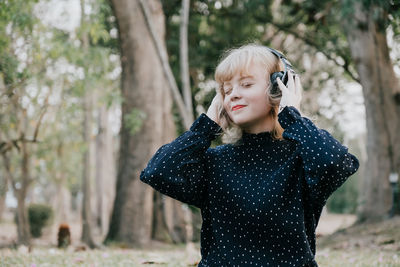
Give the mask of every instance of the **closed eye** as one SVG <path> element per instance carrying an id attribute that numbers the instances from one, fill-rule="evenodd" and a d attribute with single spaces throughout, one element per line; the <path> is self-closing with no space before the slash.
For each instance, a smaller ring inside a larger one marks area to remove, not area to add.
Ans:
<path id="1" fill-rule="evenodd" d="M 247 87 L 247 88 L 252 86 L 254 84 L 248 83 L 242 85 L 245 87 Z"/>

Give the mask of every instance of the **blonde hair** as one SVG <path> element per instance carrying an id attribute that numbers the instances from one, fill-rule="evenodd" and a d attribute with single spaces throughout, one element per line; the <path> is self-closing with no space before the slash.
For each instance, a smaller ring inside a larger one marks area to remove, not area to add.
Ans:
<path id="1" fill-rule="evenodd" d="M 223 131 L 222 134 L 222 139 L 223 143 L 229 143 L 236 144 L 241 138 L 243 134 L 243 130 L 231 120 L 228 114 L 223 107 L 223 100 L 225 96 L 223 88 L 224 82 L 231 80 L 235 74 L 239 73 L 243 76 L 249 74 L 249 66 L 252 64 L 258 63 L 265 68 L 265 77 L 267 80 L 268 86 L 266 89 L 266 94 L 271 106 L 270 113 L 267 115 L 272 117 L 275 123 L 271 133 L 274 140 L 282 140 L 283 129 L 278 121 L 278 111 L 281 95 L 279 92 L 274 94 L 271 92 L 270 75 L 271 73 L 285 70 L 284 69 L 284 65 L 267 47 L 253 43 L 250 43 L 237 48 L 230 49 L 225 52 L 216 69 L 215 74 L 215 79 L 218 84 L 218 90 L 222 97 L 222 101 L 218 103 L 217 111 L 217 118 Z"/>

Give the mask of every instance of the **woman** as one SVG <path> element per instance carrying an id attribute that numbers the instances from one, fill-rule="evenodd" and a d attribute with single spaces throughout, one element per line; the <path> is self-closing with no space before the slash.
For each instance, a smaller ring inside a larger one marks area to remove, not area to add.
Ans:
<path id="1" fill-rule="evenodd" d="M 283 70 L 282 61 L 268 48 L 254 43 L 229 51 L 216 68 L 215 78 L 219 85 L 219 89 L 206 114 L 201 114 L 187 131 L 170 143 L 164 145 L 156 152 L 140 175 L 140 179 L 165 195 L 200 208 L 203 220 L 201 232 L 201 260 L 199 266 L 318 266 L 315 260 L 315 232 L 323 206 L 330 195 L 345 182 L 348 177 L 357 171 L 359 164 L 358 159 L 326 131 L 315 126 L 312 121 L 299 113 L 302 89 L 299 76 L 289 72 L 287 86 L 278 78 L 279 91 L 274 90 L 270 75 Z M 210 149 L 211 141 L 221 134 L 225 144 Z"/>

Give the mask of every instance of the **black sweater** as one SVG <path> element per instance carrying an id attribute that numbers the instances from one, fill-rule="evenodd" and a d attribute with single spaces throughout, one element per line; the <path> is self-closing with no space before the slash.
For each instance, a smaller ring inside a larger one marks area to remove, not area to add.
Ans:
<path id="1" fill-rule="evenodd" d="M 211 142 L 223 129 L 203 112 L 187 131 L 170 143 L 161 146 L 148 163 L 147 167 L 141 172 L 140 179 L 160 192 L 173 198 L 200 208 L 202 213 L 201 246 L 201 260 L 198 266 L 317 266 L 315 259 L 315 231 L 324 205 L 329 196 L 345 182 L 347 178 L 359 169 L 359 160 L 348 152 L 348 148 L 339 143 L 328 131 L 318 128 L 307 118 L 302 116 L 294 106 L 287 106 L 278 115 L 278 120 L 284 129 L 283 136 L 285 140 L 274 140 L 269 131 L 256 134 L 244 133 L 239 145 L 225 144 L 210 149 Z"/>

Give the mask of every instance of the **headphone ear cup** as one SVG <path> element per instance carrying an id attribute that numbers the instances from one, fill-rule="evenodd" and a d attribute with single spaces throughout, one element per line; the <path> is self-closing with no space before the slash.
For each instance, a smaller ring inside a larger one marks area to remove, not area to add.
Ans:
<path id="1" fill-rule="evenodd" d="M 277 94 L 281 95 L 281 89 L 280 91 L 278 83 L 276 79 L 279 78 L 280 78 L 282 81 L 284 77 L 284 72 L 282 71 L 278 72 L 275 72 L 270 75 L 271 89 L 270 88 L 271 94 Z M 285 84 L 286 84 L 285 81 L 283 81 L 284 83 Z"/>

